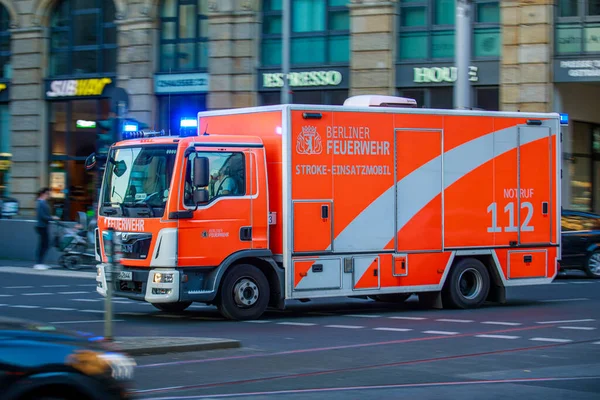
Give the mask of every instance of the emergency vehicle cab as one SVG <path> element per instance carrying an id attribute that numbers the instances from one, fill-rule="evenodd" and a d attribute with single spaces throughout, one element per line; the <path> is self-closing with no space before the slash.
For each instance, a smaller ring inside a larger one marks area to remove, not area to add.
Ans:
<path id="1" fill-rule="evenodd" d="M 560 118 L 559 114 L 420 109 L 412 99 L 383 96 L 359 96 L 349 98 L 343 106 L 303 105 L 281 105 L 202 112 L 197 115 L 197 133 L 185 137 L 159 136 L 141 132 L 110 147 L 99 200 L 96 252 L 98 261 L 97 292 L 106 296 L 105 264 L 108 228 L 113 228 L 121 243 L 121 271 L 112 283 L 114 296 L 149 302 L 163 311 L 182 311 L 194 302 L 216 305 L 224 316 L 231 319 L 258 319 L 268 307 L 285 308 L 285 301 L 344 296 L 369 298 L 377 301 L 402 302 L 414 293 L 434 307 L 473 308 L 487 301 L 504 302 L 506 287 L 552 283 L 560 256 L 561 154 Z"/>

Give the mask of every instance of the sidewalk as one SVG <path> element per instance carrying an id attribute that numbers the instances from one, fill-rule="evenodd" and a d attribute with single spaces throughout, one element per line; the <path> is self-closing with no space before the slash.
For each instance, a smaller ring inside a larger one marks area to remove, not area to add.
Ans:
<path id="1" fill-rule="evenodd" d="M 151 336 L 149 337 L 116 337 L 112 343 L 121 351 L 133 356 L 156 355 L 181 352 L 189 352 L 226 349 L 241 348 L 241 342 L 237 340 L 220 338 L 186 337 L 169 337 Z"/>

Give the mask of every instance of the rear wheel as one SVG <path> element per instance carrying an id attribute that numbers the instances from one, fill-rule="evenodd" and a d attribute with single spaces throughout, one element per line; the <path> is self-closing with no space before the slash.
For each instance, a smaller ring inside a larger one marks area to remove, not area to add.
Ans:
<path id="1" fill-rule="evenodd" d="M 442 293 L 443 297 L 444 303 L 452 307 L 464 309 L 471 308 L 476 308 L 482 305 L 487 298 L 490 286 L 490 279 L 488 271 L 482 262 L 473 258 L 467 258 L 458 262 L 451 270 Z"/>
<path id="2" fill-rule="evenodd" d="M 242 264 L 234 267 L 223 279 L 219 295 L 218 308 L 223 316 L 229 319 L 236 320 L 249 320 L 259 318 L 264 312 L 268 306 L 270 295 L 270 289 L 267 279 L 260 269 L 252 265 L 246 264 Z"/>
<path id="3" fill-rule="evenodd" d="M 179 312 L 183 311 L 189 307 L 192 303 L 193 302 L 178 302 L 174 303 L 152 303 L 153 306 L 158 309 L 165 312 Z"/>
<path id="4" fill-rule="evenodd" d="M 600 278 L 600 250 L 595 250 L 589 257 L 585 266 L 584 270 L 587 276 L 593 278 Z"/>

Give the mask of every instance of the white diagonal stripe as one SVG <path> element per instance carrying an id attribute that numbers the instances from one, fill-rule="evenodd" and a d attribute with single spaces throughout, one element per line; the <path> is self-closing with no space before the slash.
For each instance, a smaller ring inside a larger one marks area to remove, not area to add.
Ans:
<path id="1" fill-rule="evenodd" d="M 518 336 L 500 335 L 484 334 L 480 334 L 482 335 L 477 335 L 474 337 L 485 338 L 504 339 L 517 339 L 520 337 Z"/>
<path id="2" fill-rule="evenodd" d="M 573 341 L 569 339 L 547 338 L 543 338 L 539 337 L 541 338 L 532 338 L 529 340 L 533 341 L 550 342 L 561 343 L 565 343 Z"/>
<path id="3" fill-rule="evenodd" d="M 522 325 L 522 323 L 512 322 L 493 321 L 492 321 L 485 321 L 480 323 L 485 324 L 494 325 L 513 326 L 518 326 Z"/>
<path id="4" fill-rule="evenodd" d="M 424 331 L 423 333 L 429 334 L 440 335 L 456 335 L 460 333 L 458 332 L 440 331 L 432 330 L 428 330 L 430 331 Z"/>
<path id="5" fill-rule="evenodd" d="M 373 328 L 374 330 L 383 331 L 402 332 L 408 332 L 413 330 L 411 329 L 405 328 L 401 328 L 383 327 L 376 327 L 378 328 Z"/>

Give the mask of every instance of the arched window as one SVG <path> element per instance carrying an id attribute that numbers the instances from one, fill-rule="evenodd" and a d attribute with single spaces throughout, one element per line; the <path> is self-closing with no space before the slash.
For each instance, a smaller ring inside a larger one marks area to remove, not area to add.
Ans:
<path id="1" fill-rule="evenodd" d="M 163 0 L 160 11 L 160 32 L 159 68 L 161 72 L 180 71 L 199 71 L 208 69 L 208 21 L 207 17 L 208 5 L 208 0 Z"/>
<path id="2" fill-rule="evenodd" d="M 350 55 L 349 34 L 350 20 L 348 6 L 349 0 L 291 0 L 291 44 L 290 51 L 292 65 L 311 64 L 348 64 Z M 262 46 L 261 53 L 263 67 L 277 66 L 281 64 L 282 28 L 282 0 L 263 0 Z"/>
<path id="3" fill-rule="evenodd" d="M 62 0 L 56 6 L 51 15 L 50 38 L 50 76 L 57 76 L 83 74 L 95 74 L 116 72 L 116 41 L 115 6 L 113 0 Z"/>
<path id="4" fill-rule="evenodd" d="M 10 15 L 8 11 L 4 6 L 0 6 L 0 75 L 0 79 L 11 79 L 11 66 L 10 62 L 11 54 L 11 35 L 9 30 L 10 28 Z"/>

